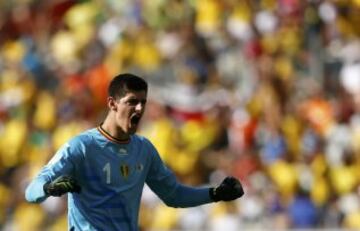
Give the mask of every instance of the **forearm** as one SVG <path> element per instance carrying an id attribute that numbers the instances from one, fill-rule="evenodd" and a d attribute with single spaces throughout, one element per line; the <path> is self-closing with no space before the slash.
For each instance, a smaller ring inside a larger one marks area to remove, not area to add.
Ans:
<path id="1" fill-rule="evenodd" d="M 174 192 L 168 197 L 164 199 L 164 201 L 168 206 L 175 207 L 182 207 L 182 208 L 198 206 L 204 204 L 213 202 L 209 195 L 209 188 L 202 188 L 190 187 L 179 184 Z"/>
<path id="2" fill-rule="evenodd" d="M 25 193 L 25 197 L 28 202 L 35 203 L 40 203 L 46 199 L 47 197 L 43 189 L 43 187 L 46 182 L 46 180 L 45 179 L 41 177 L 36 177 L 27 187 Z"/>

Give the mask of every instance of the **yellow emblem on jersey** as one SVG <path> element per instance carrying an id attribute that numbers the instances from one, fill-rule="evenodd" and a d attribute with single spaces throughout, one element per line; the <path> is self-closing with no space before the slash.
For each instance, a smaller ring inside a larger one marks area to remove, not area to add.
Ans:
<path id="1" fill-rule="evenodd" d="M 128 177 L 130 173 L 130 167 L 128 165 L 124 164 L 123 163 L 120 167 L 120 170 L 121 174 L 124 178 L 128 178 Z"/>

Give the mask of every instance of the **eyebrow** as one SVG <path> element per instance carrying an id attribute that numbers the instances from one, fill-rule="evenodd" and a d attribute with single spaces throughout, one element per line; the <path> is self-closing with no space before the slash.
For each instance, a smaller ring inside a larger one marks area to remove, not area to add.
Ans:
<path id="1" fill-rule="evenodd" d="M 140 99 L 136 97 L 131 96 L 131 97 L 127 99 L 127 101 L 132 100 L 136 100 L 144 103 L 148 102 L 147 101 L 146 97 L 145 99 Z"/>

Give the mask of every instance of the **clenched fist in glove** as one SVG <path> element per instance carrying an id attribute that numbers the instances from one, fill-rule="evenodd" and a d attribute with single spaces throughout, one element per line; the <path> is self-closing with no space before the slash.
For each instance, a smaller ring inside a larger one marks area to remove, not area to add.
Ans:
<path id="1" fill-rule="evenodd" d="M 72 177 L 68 176 L 61 176 L 57 178 L 54 181 L 46 183 L 43 187 L 45 194 L 51 196 L 60 196 L 68 192 L 74 192 L 79 193 L 81 190 L 81 188 L 76 181 Z"/>
<path id="2" fill-rule="evenodd" d="M 234 200 L 242 196 L 244 193 L 242 186 L 238 179 L 237 179 L 233 177 L 226 177 L 223 181 L 218 187 L 214 188 L 210 188 L 210 191 L 209 191 L 211 199 L 216 202 L 219 201 L 229 201 Z"/>

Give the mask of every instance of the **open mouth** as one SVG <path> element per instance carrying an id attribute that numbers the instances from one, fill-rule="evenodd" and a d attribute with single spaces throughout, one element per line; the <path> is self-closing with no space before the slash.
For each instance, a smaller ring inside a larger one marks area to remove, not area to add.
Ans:
<path id="1" fill-rule="evenodd" d="M 137 126 L 139 124 L 141 117 L 139 115 L 135 115 L 131 117 L 131 125 Z"/>

